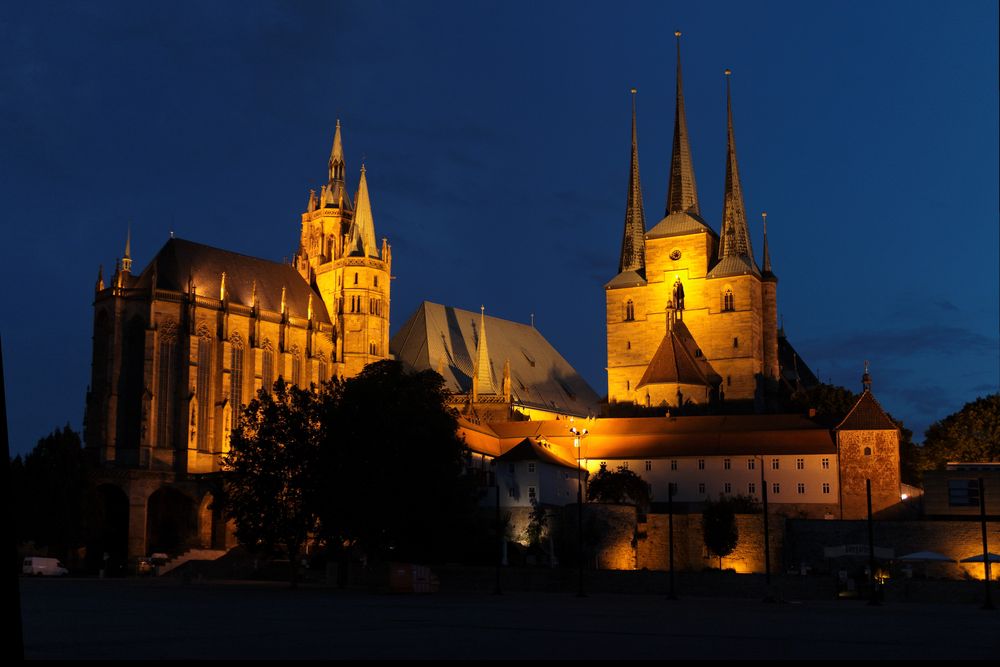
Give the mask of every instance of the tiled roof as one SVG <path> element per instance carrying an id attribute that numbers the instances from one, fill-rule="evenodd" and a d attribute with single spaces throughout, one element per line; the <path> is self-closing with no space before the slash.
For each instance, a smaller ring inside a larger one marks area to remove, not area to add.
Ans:
<path id="1" fill-rule="evenodd" d="M 494 387 L 502 387 L 504 362 L 509 360 L 511 371 L 511 393 L 514 403 L 581 416 L 597 413 L 600 398 L 588 384 L 534 327 L 486 315 L 485 325 L 488 332 L 490 373 Z M 478 340 L 481 314 L 424 301 L 417 310 L 390 340 L 390 350 L 398 360 L 414 370 L 431 369 L 442 373 L 449 391 L 463 393 L 470 392 L 474 365 L 474 357 Z"/>
<path id="2" fill-rule="evenodd" d="M 606 289 L 626 287 L 643 286 L 647 284 L 646 279 L 637 272 L 629 270 L 621 272 L 605 285 Z"/>
<path id="3" fill-rule="evenodd" d="M 530 460 L 535 460 L 562 467 L 577 469 L 577 463 L 563 459 L 549 448 L 542 445 L 536 440 L 526 437 L 519 443 L 495 459 L 500 462 L 510 462 Z"/>
<path id="4" fill-rule="evenodd" d="M 646 239 L 650 239 L 698 233 L 708 233 L 717 236 L 714 230 L 697 214 L 682 211 L 671 213 L 661 220 L 651 229 L 646 233 Z"/>
<path id="5" fill-rule="evenodd" d="M 654 384 L 681 384 L 696 385 L 708 387 L 719 382 L 722 378 L 716 374 L 704 357 L 697 358 L 694 354 L 697 345 L 683 321 L 677 321 L 664 337 L 660 345 L 654 354 L 636 388 Z"/>
<path id="6" fill-rule="evenodd" d="M 749 274 L 760 278 L 760 273 L 755 263 L 748 256 L 742 255 L 729 255 L 722 258 L 707 274 L 706 278 L 718 278 Z"/>
<path id="7" fill-rule="evenodd" d="M 896 430 L 897 426 L 881 407 L 870 391 L 865 390 L 855 405 L 836 428 L 838 430 Z"/>
<path id="8" fill-rule="evenodd" d="M 309 298 L 312 294 L 313 317 L 320 322 L 329 323 L 330 319 L 322 298 L 314 292 L 293 266 L 249 256 L 177 238 L 171 238 L 164 245 L 138 278 L 135 287 L 149 288 L 155 266 L 157 289 L 187 292 L 189 275 L 193 277 L 198 295 L 219 298 L 222 272 L 226 272 L 226 292 L 230 302 L 252 307 L 252 298 L 255 281 L 258 301 L 261 309 L 276 312 L 281 311 L 281 291 L 285 287 L 287 308 L 290 316 L 307 318 Z"/>

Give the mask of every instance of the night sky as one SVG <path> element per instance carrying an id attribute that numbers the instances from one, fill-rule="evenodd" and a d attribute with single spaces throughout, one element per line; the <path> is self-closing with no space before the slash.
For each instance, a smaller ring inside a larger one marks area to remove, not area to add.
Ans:
<path id="1" fill-rule="evenodd" d="M 173 231 L 179 237 L 277 261 L 293 256 L 308 192 L 324 183 L 335 121 L 341 118 L 351 191 L 365 160 L 377 232 L 393 246 L 392 331 L 400 327 L 423 299 L 472 310 L 535 324 L 599 394 L 606 394 L 603 284 L 616 274 L 625 209 L 630 141 L 630 86 L 638 87 L 639 156 L 648 229 L 663 216 L 673 123 L 675 30 L 683 31 L 685 98 L 702 213 L 717 231 L 721 214 L 725 148 L 725 68 L 731 68 L 736 142 L 754 250 L 761 259 L 760 212 L 766 209 L 780 311 L 789 338 L 820 378 L 859 391 L 863 360 L 870 359 L 875 395 L 922 440 L 927 425 L 998 388 L 998 181 L 998 21 L 996 1 L 796 2 L 221 2 L 6 2 L 0 12 L 0 193 L 4 208 L 0 254 L 0 307 L 12 452 L 25 452 L 56 426 L 81 427 L 90 367 L 94 284 L 99 263 L 109 278 L 131 222 L 135 269 L 144 267 Z"/>

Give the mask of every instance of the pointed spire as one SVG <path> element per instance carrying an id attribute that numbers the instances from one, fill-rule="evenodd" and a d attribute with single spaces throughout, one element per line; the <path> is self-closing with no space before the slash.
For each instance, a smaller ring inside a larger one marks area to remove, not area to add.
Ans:
<path id="1" fill-rule="evenodd" d="M 356 210 L 351 226 L 349 248 L 346 254 L 367 256 L 379 258 L 379 253 L 375 238 L 374 224 L 366 177 L 366 167 L 362 165 L 357 197 Z"/>
<path id="2" fill-rule="evenodd" d="M 308 298 L 307 307 L 307 320 L 311 321 L 313 318 L 313 294 L 311 291 Z"/>
<path id="3" fill-rule="evenodd" d="M 280 302 L 280 311 L 283 316 L 286 314 L 287 305 L 286 296 L 286 288 L 284 285 L 282 288 Z"/>
<path id="4" fill-rule="evenodd" d="M 632 134 L 630 174 L 629 180 L 624 230 L 619 267 L 619 273 L 633 271 L 644 276 L 645 266 L 645 226 L 639 170 L 637 141 L 636 104 L 636 89 L 632 87 Z"/>
<path id="5" fill-rule="evenodd" d="M 686 212 L 700 216 L 696 185 L 687 129 L 682 83 L 680 40 L 681 32 L 675 32 L 677 51 L 675 118 L 671 164 L 665 215 L 678 212 Z"/>
<path id="6" fill-rule="evenodd" d="M 473 402 L 477 401 L 480 394 L 494 394 L 486 335 L 485 322 L 485 307 L 481 305 L 481 318 L 476 353 L 472 382 Z"/>
<path id="7" fill-rule="evenodd" d="M 862 377 L 863 392 L 870 392 L 871 388 L 872 380 L 869 371 L 869 361 L 865 359 L 864 366 L 864 373 Z"/>
<path id="8" fill-rule="evenodd" d="M 727 95 L 727 153 L 725 191 L 719 259 L 732 256 L 745 258 L 751 269 L 756 270 L 756 264 L 753 257 L 737 163 L 734 134 L 730 84 L 731 70 L 725 70 Z"/>
<path id="9" fill-rule="evenodd" d="M 254 308 L 256 308 L 258 304 L 258 300 L 256 279 L 254 279 L 252 284 L 251 305 Z"/>
<path id="10" fill-rule="evenodd" d="M 220 285 L 220 301 L 225 301 L 227 296 L 226 283 L 226 273 L 224 270 L 221 274 Z"/>
<path id="11" fill-rule="evenodd" d="M 772 274 L 772 270 L 767 237 L 767 211 L 762 212 L 763 228 L 763 273 Z"/>
<path id="12" fill-rule="evenodd" d="M 335 181 L 344 181 L 345 164 L 341 134 L 341 128 L 339 118 L 336 123 L 335 135 L 328 165 L 329 171 L 329 180 L 331 183 Z"/>
<path id="13" fill-rule="evenodd" d="M 504 400 L 509 403 L 511 399 L 511 376 L 510 363 L 509 359 L 505 359 L 503 374 L 503 382 L 502 387 Z"/>
<path id="14" fill-rule="evenodd" d="M 103 276 L 103 265 L 99 265 L 99 268 L 96 285 L 96 291 L 102 291 L 105 287 Z"/>
<path id="15" fill-rule="evenodd" d="M 122 259 L 121 268 L 124 273 L 131 273 L 131 266 L 132 262 L 130 252 L 130 246 L 131 236 L 130 225 L 128 225 L 127 238 L 124 251 L 124 255 Z"/>

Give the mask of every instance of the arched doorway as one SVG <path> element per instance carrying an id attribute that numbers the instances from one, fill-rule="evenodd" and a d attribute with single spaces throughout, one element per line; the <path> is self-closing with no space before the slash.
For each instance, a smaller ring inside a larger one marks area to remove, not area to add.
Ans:
<path id="1" fill-rule="evenodd" d="M 225 523 L 221 509 L 217 506 L 213 493 L 210 491 L 205 493 L 199 507 L 198 514 L 198 532 L 199 544 L 202 548 L 211 549 L 218 549 L 225 548 Z"/>
<path id="2" fill-rule="evenodd" d="M 162 487 L 149 496 L 147 503 L 147 528 L 146 543 L 148 553 L 164 552 L 171 555 L 197 545 L 198 537 L 194 503 L 188 496 L 171 487 Z"/>
<path id="3" fill-rule="evenodd" d="M 85 519 L 86 533 L 86 566 L 88 571 L 96 572 L 107 567 L 107 574 L 124 574 L 128 553 L 129 503 L 126 493 L 118 486 L 111 484 L 101 484 L 88 493 Z M 105 564 L 105 553 L 107 557 Z"/>

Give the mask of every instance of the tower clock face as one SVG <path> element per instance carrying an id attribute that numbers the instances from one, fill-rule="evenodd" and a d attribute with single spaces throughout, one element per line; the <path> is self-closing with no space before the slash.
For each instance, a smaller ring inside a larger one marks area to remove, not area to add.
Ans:
<path id="1" fill-rule="evenodd" d="M 673 249 L 670 253 L 669 255 L 670 259 L 676 261 L 680 259 L 681 257 L 681 251 L 678 249 Z"/>

